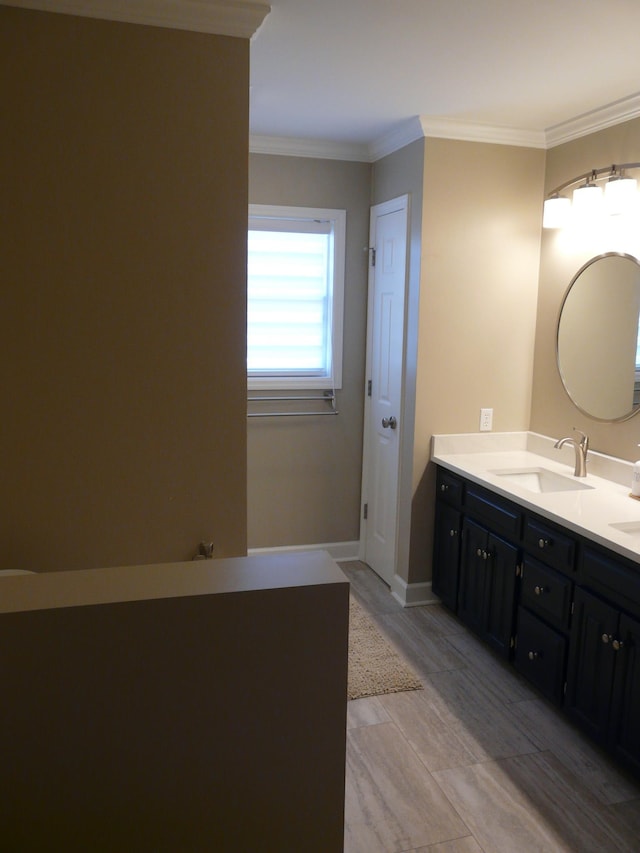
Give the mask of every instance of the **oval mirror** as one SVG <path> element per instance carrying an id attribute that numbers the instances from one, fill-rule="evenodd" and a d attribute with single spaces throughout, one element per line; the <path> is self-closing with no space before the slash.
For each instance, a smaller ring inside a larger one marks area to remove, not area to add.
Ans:
<path id="1" fill-rule="evenodd" d="M 595 419 L 608 422 L 625 420 L 635 414 L 640 406 L 640 356 L 638 352 L 638 340 L 640 305 L 640 262 L 632 255 L 608 253 L 590 259 L 574 276 L 563 299 L 558 322 L 556 351 L 558 368 L 564 387 L 574 404 L 585 414 Z"/>

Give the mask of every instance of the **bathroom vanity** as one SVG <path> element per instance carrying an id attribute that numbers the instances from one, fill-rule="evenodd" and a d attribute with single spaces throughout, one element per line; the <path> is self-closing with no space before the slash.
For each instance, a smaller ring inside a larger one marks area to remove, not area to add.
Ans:
<path id="1" fill-rule="evenodd" d="M 630 498 L 631 464 L 590 452 L 587 477 L 574 477 L 573 453 L 553 449 L 554 440 L 528 433 L 433 437 L 432 460 L 437 464 L 433 578 L 433 590 L 460 619 L 592 737 L 638 776 L 640 771 L 640 502 Z"/>

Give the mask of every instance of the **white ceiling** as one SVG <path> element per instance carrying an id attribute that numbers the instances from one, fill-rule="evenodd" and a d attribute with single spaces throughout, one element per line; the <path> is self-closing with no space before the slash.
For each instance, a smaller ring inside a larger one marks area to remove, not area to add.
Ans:
<path id="1" fill-rule="evenodd" d="M 254 136 L 283 137 L 370 147 L 412 119 L 475 126 L 520 133 L 521 143 L 553 144 L 556 131 L 581 116 L 582 127 L 618 121 L 640 114 L 640 0 L 388 0 L 270 0 L 271 10 L 251 42 L 251 132 Z"/>

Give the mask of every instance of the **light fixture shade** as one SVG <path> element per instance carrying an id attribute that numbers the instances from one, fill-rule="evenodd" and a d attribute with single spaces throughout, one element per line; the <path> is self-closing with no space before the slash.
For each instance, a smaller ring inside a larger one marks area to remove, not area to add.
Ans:
<path id="1" fill-rule="evenodd" d="M 573 215 L 581 220 L 596 218 L 602 211 L 603 194 L 602 188 L 594 184 L 587 183 L 574 190 L 573 194 L 572 207 Z"/>
<path id="2" fill-rule="evenodd" d="M 554 196 L 545 200 L 543 211 L 543 228 L 551 229 L 552 228 L 564 228 L 568 223 L 571 211 L 571 202 L 569 198 L 558 196 Z"/>
<path id="3" fill-rule="evenodd" d="M 626 214 L 632 212 L 636 206 L 638 197 L 637 190 L 637 180 L 632 178 L 624 177 L 614 177 L 608 181 L 605 185 L 604 195 L 606 212 L 612 215 Z"/>

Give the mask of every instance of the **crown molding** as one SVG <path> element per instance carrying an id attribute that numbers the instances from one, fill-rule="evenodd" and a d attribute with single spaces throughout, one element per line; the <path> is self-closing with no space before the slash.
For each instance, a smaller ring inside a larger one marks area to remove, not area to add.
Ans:
<path id="1" fill-rule="evenodd" d="M 282 155 L 289 156 L 362 162 L 370 162 L 371 160 L 368 146 L 354 143 L 346 143 L 300 138 L 256 135 L 252 133 L 249 140 L 249 153 Z"/>
<path id="2" fill-rule="evenodd" d="M 546 132 L 546 147 L 551 148 L 559 145 L 607 128 L 640 117 L 640 92 L 626 98 L 617 101 L 548 128 Z"/>
<path id="3" fill-rule="evenodd" d="M 530 148 L 544 148 L 546 144 L 544 131 L 527 130 L 487 124 L 461 121 L 442 117 L 421 116 L 420 120 L 425 137 L 442 138 L 465 141 L 480 142 Z"/>
<path id="4" fill-rule="evenodd" d="M 374 162 L 424 137 L 424 132 L 421 121 L 419 116 L 415 116 L 397 125 L 388 132 L 374 141 L 368 146 L 371 161 Z"/>
<path id="5" fill-rule="evenodd" d="M 550 127 L 546 131 L 522 130 L 485 124 L 464 122 L 441 117 L 415 116 L 397 125 L 387 133 L 367 145 L 269 136 L 251 136 L 250 150 L 255 153 L 265 153 L 367 162 L 374 162 L 422 138 L 439 138 L 534 148 L 548 149 L 621 123 L 640 117 L 640 93 Z"/>
<path id="6" fill-rule="evenodd" d="M 415 116 L 398 124 L 387 133 L 368 144 L 343 143 L 309 139 L 255 135 L 251 135 L 249 147 L 251 153 L 258 153 L 364 162 L 374 162 L 405 147 L 414 142 L 425 137 L 453 139 L 528 147 L 545 147 L 544 132 L 521 131 L 512 129 Z"/>
<path id="7" fill-rule="evenodd" d="M 485 124 L 467 122 L 441 117 L 417 116 L 397 126 L 388 133 L 376 140 L 369 146 L 372 162 L 392 153 L 421 138 L 441 138 L 524 147 L 544 148 L 546 143 L 544 132 L 538 131 L 522 130 Z"/>
<path id="8" fill-rule="evenodd" d="M 250 39 L 257 31 L 270 11 L 270 5 L 246 0 L 2 0 L 2 5 L 78 16 L 154 26 Z"/>

